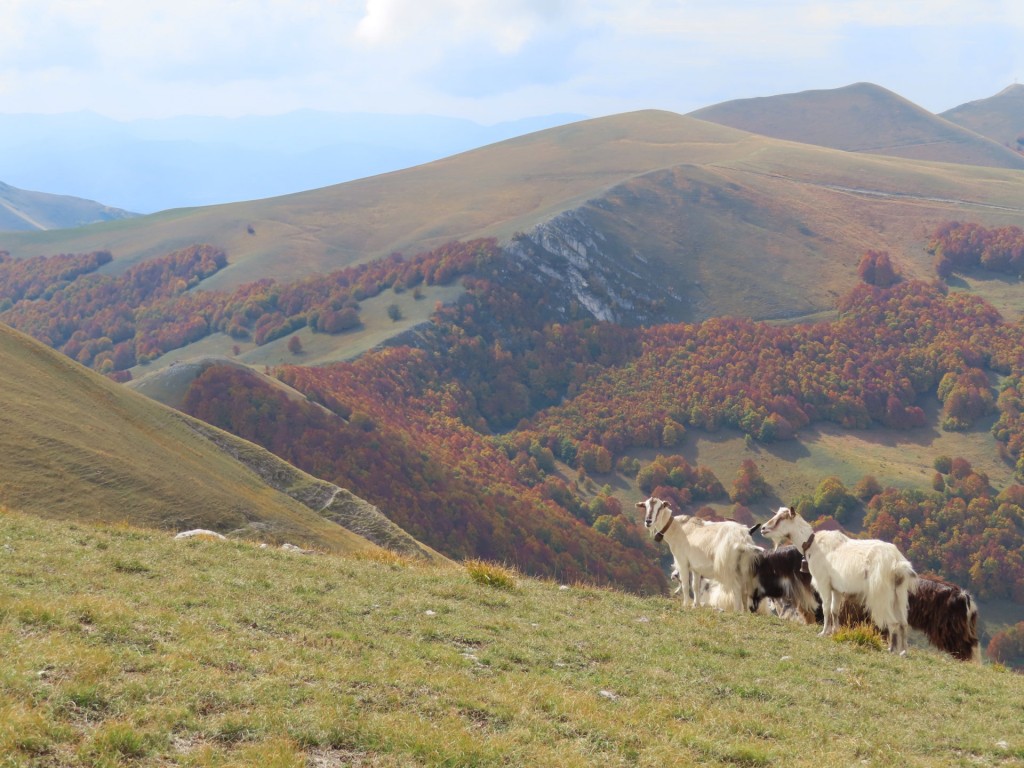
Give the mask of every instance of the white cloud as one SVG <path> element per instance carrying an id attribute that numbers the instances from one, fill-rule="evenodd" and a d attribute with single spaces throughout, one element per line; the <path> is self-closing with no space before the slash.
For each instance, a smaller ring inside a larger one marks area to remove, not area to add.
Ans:
<path id="1" fill-rule="evenodd" d="M 1009 0 L 720 0 L 99 0 L 0 0 L 0 107 L 7 111 L 63 111 L 87 108 L 120 117 L 182 113 L 279 112 L 304 106 L 341 111 L 442 112 L 488 121 L 541 112 L 569 111 L 599 114 L 649 106 L 684 111 L 722 100 L 873 80 L 931 108 L 952 106 L 961 87 L 967 98 L 985 97 L 1020 75 L 1024 4 Z"/>
<path id="2" fill-rule="evenodd" d="M 460 45 L 480 41 L 502 54 L 514 54 L 549 25 L 572 20 L 565 13 L 567 3 L 556 0 L 509 0 L 499 3 L 476 0 L 367 0 L 365 14 L 357 25 L 357 35 L 368 43 L 377 45 L 418 43 L 425 47 L 444 45 Z"/>

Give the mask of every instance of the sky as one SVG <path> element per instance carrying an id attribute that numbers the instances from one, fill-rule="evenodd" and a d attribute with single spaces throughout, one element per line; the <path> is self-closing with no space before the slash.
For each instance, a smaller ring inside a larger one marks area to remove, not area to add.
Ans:
<path id="1" fill-rule="evenodd" d="M 0 113 L 52 113 L 86 110 L 120 120 L 188 115 L 274 115 L 299 109 L 463 117 L 485 125 L 531 116 L 567 113 L 594 117 L 652 107 L 682 113 L 728 100 L 842 86 L 864 81 L 880 85 L 935 113 L 994 94 L 1024 76 L 1024 3 L 1013 0 L 460 0 L 0 0 Z"/>

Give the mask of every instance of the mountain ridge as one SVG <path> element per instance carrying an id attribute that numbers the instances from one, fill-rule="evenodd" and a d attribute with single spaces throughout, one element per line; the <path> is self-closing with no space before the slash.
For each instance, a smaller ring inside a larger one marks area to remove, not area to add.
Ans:
<path id="1" fill-rule="evenodd" d="M 483 125 L 464 119 L 425 115 L 395 115 L 298 110 L 278 115 L 253 115 L 231 118 L 190 116 L 119 121 L 91 112 L 52 114 L 0 114 L 0 155 L 4 156 L 4 180 L 29 188 L 72 194 L 147 213 L 176 208 L 258 199 L 340 183 L 422 163 L 521 134 L 579 119 L 579 115 L 553 114 Z"/>
<path id="2" fill-rule="evenodd" d="M 0 181 L 0 237 L 4 232 L 25 231 L 38 231 L 73 228 L 103 221 L 112 221 L 136 217 L 138 214 L 86 199 L 71 196 L 32 191 L 17 188 Z"/>
<path id="3" fill-rule="evenodd" d="M 645 110 L 548 129 L 411 168 L 279 198 L 167 212 L 75 230 L 0 236 L 0 245 L 15 256 L 109 249 L 115 258 L 109 272 L 199 241 L 213 243 L 227 252 L 230 266 L 202 283 L 203 289 L 226 289 L 266 277 L 286 282 L 399 252 L 411 255 L 454 239 L 495 237 L 506 243 L 521 234 L 542 239 L 559 216 L 573 211 L 589 219 L 595 241 L 618 241 L 620 254 L 643 253 L 678 277 L 677 293 L 696 293 L 690 309 L 671 316 L 684 319 L 739 312 L 754 317 L 782 317 L 821 311 L 856 282 L 856 264 L 865 249 L 888 250 L 906 273 L 923 278 L 930 273 L 930 259 L 920 246 L 928 231 L 946 220 L 972 217 L 994 227 L 1018 220 L 1024 201 L 1017 170 L 889 157 L 779 140 L 664 111 Z M 768 258 L 793 264 L 781 273 L 791 282 L 757 280 L 758 288 L 778 291 L 765 307 L 754 291 L 738 299 L 732 290 L 711 290 L 716 266 L 738 278 Z M 802 309 L 784 308 L 787 294 L 810 297 Z M 655 209 L 675 219 L 649 215 Z"/>
<path id="4" fill-rule="evenodd" d="M 912 159 L 1024 169 L 1024 158 L 986 136 L 937 116 L 888 90 L 870 83 L 857 83 L 841 88 L 736 100 L 706 107 L 687 114 L 703 119 L 775 138 L 830 147 L 846 151 L 879 154 Z"/>
<path id="5" fill-rule="evenodd" d="M 1024 135 L 1024 85 L 1014 83 L 993 96 L 972 101 L 955 107 L 940 114 L 943 118 L 988 137 L 1018 153 L 1024 149 L 1021 139 Z"/>

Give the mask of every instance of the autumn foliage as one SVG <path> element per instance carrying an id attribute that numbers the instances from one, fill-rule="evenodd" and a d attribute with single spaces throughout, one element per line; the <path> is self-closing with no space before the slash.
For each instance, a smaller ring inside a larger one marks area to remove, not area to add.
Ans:
<path id="1" fill-rule="evenodd" d="M 289 335 L 304 327 L 328 333 L 338 333 L 359 326 L 358 302 L 389 289 L 401 291 L 421 284 L 444 284 L 465 273 L 496 250 L 492 240 L 450 244 L 407 260 L 397 253 L 379 260 L 287 284 L 263 280 L 241 286 L 231 292 L 197 290 L 200 283 L 228 265 L 226 253 L 209 245 L 196 245 L 129 267 L 122 275 L 107 274 L 96 271 L 112 260 L 109 253 L 44 257 L 17 261 L 0 251 L 0 320 L 33 336 L 82 363 L 105 373 L 122 371 L 220 331 L 260 345 Z"/>
<path id="2" fill-rule="evenodd" d="M 927 246 L 928 253 L 933 254 L 936 272 L 943 280 L 955 273 L 980 269 L 1018 276 L 1024 272 L 1024 230 L 1016 226 L 989 229 L 978 224 L 950 221 L 940 226 L 933 234 Z"/>
<path id="3" fill-rule="evenodd" d="M 434 364 L 422 352 L 400 347 L 371 353 L 353 364 L 318 368 L 287 368 L 281 377 L 326 406 L 289 398 L 236 367 L 210 367 L 190 388 L 185 408 L 192 414 L 262 445 L 304 470 L 347 488 L 386 511 L 389 517 L 417 538 L 450 556 L 514 563 L 525 572 L 565 580 L 616 584 L 638 591 L 658 591 L 665 583 L 655 551 L 643 536 L 632 535 L 624 547 L 623 538 L 605 535 L 577 519 L 551 499 L 545 486 L 524 484 L 502 447 L 461 423 L 454 414 L 462 407 L 456 396 L 427 387 Z"/>
<path id="4" fill-rule="evenodd" d="M 111 376 L 216 331 L 260 343 L 293 335 L 302 326 L 318 333 L 342 333 L 359 324 L 359 302 L 384 290 L 404 290 L 461 278 L 466 291 L 455 304 L 438 307 L 429 326 L 417 330 L 417 349 L 404 346 L 373 350 L 355 361 L 314 368 L 287 365 L 274 373 L 306 397 L 292 400 L 239 370 L 212 368 L 196 380 L 186 402 L 189 412 L 266 447 L 311 473 L 340 484 L 373 502 L 412 534 L 449 555 L 506 561 L 531 574 L 618 584 L 640 591 L 665 587 L 661 555 L 610 490 L 600 488 L 614 470 L 635 474 L 641 492 L 662 495 L 680 508 L 732 501 L 748 517 L 747 505 L 770 491 L 751 461 L 736 468 L 730 491 L 706 468 L 690 465 L 678 451 L 692 430 L 738 429 L 754 444 L 790 440 L 815 423 L 828 422 L 847 428 L 913 429 L 924 425 L 923 397 L 939 398 L 942 428 L 963 431 L 994 415 L 998 448 L 1024 484 L 1024 331 L 975 296 L 948 292 L 940 282 L 897 281 L 887 254 L 869 252 L 862 263 L 863 282 L 838 302 L 836 320 L 800 325 L 770 325 L 736 317 L 635 329 L 597 321 L 581 307 L 558 299 L 545 276 L 529 272 L 490 241 L 451 244 L 409 259 L 399 255 L 287 285 L 262 280 L 228 292 L 202 291 L 202 281 L 228 264 L 225 253 L 207 246 L 191 247 L 116 273 L 105 270 L 110 254 L 69 255 L 19 262 L 0 256 L 1 318 Z M 929 490 L 886 489 L 866 480 L 851 492 L 830 477 L 799 504 L 830 525 L 857 523 L 866 502 L 865 531 L 898 544 L 921 570 L 934 571 L 985 596 L 1024 600 L 1024 492 L 1017 486 L 1000 490 L 958 457 L 938 465 Z M 932 242 L 945 259 L 987 242 L 977 264 L 1014 263 L 1012 233 L 949 224 Z M 642 465 L 634 458 L 642 449 L 657 456 Z"/>
<path id="5" fill-rule="evenodd" d="M 993 661 L 1015 668 L 1024 668 L 1024 622 L 1018 622 L 1016 625 L 996 633 L 991 638 L 986 649 L 986 655 Z"/>
<path id="6" fill-rule="evenodd" d="M 862 258 L 858 266 L 858 275 L 864 283 L 883 288 L 889 287 L 900 280 L 891 262 L 888 252 L 881 252 L 868 250 Z"/>

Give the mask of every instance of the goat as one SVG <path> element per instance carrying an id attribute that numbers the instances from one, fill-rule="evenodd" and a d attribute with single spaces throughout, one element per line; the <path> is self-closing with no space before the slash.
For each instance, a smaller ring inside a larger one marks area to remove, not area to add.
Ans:
<path id="1" fill-rule="evenodd" d="M 756 612 L 763 599 L 770 598 L 783 606 L 776 611 L 783 618 L 791 607 L 807 624 L 814 624 L 822 611 L 820 599 L 812 586 L 810 574 L 801 570 L 803 555 L 796 546 L 786 546 L 770 551 L 760 552 L 755 559 L 754 582 L 754 590 L 752 596 L 752 609 Z"/>
<path id="2" fill-rule="evenodd" d="M 931 645 L 961 661 L 981 662 L 981 655 L 978 631 L 978 608 L 970 593 L 956 585 L 937 578 L 919 577 L 915 588 L 909 592 L 908 609 L 908 622 L 911 627 L 925 634 Z M 862 602 L 848 599 L 844 604 L 839 619 L 842 625 L 851 625 L 865 621 L 869 618 Z"/>
<path id="3" fill-rule="evenodd" d="M 890 652 L 907 654 L 909 592 L 916 584 L 917 576 L 911 564 L 893 544 L 884 541 L 851 539 L 840 531 L 823 531 L 815 533 L 807 522 L 791 508 L 781 507 L 770 520 L 762 524 L 761 531 L 772 540 L 780 540 L 787 535 L 803 552 L 812 580 L 822 599 L 824 625 L 820 635 L 830 635 L 835 631 L 844 596 L 855 596 L 863 602 L 872 621 L 890 636 Z"/>
<path id="4" fill-rule="evenodd" d="M 720 583 L 722 588 L 731 596 L 733 609 L 743 613 L 749 608 L 753 589 L 753 563 L 759 548 L 755 545 L 746 526 L 730 521 L 712 522 L 686 515 L 674 516 L 667 502 L 653 496 L 635 505 L 645 511 L 644 524 L 656 541 L 666 540 L 673 554 L 679 574 L 692 572 Z M 699 605 L 699 586 L 692 605 Z"/>

